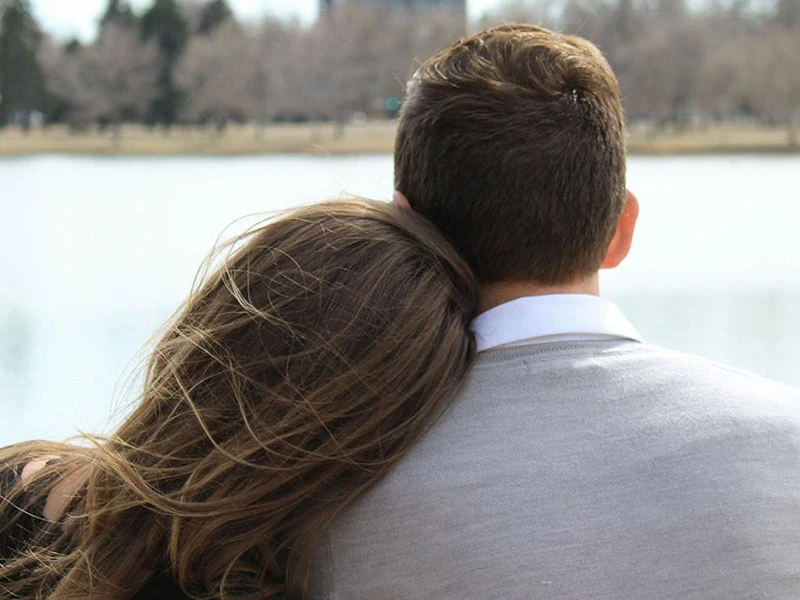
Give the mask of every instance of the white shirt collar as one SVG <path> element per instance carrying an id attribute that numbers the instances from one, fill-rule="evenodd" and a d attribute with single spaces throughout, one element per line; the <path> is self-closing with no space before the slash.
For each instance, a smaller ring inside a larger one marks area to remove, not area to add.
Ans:
<path id="1" fill-rule="evenodd" d="M 642 342 L 641 336 L 615 305 L 597 296 L 574 294 L 559 294 L 520 298 L 493 308 L 479 315 L 472 323 L 472 329 L 476 335 L 479 352 L 502 346 L 535 344 L 555 341 L 601 339 L 626 339 Z"/>

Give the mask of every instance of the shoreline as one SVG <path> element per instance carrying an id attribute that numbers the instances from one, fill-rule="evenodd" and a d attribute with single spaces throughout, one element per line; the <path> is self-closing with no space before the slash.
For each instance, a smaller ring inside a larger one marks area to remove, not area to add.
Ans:
<path id="1" fill-rule="evenodd" d="M 124 126 L 116 137 L 109 132 L 93 131 L 73 133 L 63 126 L 32 130 L 28 135 L 15 128 L 0 130 L 0 158 L 25 157 L 48 155 L 102 157 L 235 157 L 268 155 L 343 156 L 389 154 L 393 152 L 396 126 L 393 121 L 378 121 L 340 127 L 330 124 L 272 125 L 262 128 L 251 126 L 234 126 L 221 133 L 201 128 L 176 128 L 167 133 L 138 126 Z M 790 145 L 788 131 L 784 128 L 772 128 L 747 124 L 722 124 L 679 132 L 673 131 L 655 132 L 638 125 L 630 127 L 627 143 L 628 154 L 635 156 L 719 155 L 758 154 L 789 155 L 800 154 L 800 145 Z"/>

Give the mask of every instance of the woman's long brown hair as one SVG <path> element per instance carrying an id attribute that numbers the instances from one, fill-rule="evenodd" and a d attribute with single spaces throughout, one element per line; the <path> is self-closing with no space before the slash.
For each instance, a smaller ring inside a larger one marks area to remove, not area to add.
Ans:
<path id="1" fill-rule="evenodd" d="M 443 408 L 471 363 L 475 345 L 468 328 L 478 302 L 476 281 L 458 254 L 428 223 L 408 210 L 380 203 L 354 200 L 314 205 L 252 230 L 232 243 L 219 268 L 207 275 L 169 325 L 149 360 L 141 402 L 115 434 L 107 439 L 90 438 L 91 447 L 35 442 L 0 451 L 0 463 L 19 464 L 53 453 L 62 459 L 35 476 L 39 480 L 76 473 L 82 484 L 61 521 L 44 527 L 27 552 L 0 566 L 0 590 L 11 597 L 59 599 L 95 598 L 108 600 L 128 598 L 154 577 L 170 574 L 187 594 L 199 598 L 307 598 L 311 560 L 324 532 L 335 516 L 398 461 Z M 12 521 L 18 511 L 2 502 L 0 527 Z"/>

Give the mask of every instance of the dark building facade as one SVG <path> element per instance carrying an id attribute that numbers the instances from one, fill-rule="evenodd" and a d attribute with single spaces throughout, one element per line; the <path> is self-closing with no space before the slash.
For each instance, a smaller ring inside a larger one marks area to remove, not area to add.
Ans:
<path id="1" fill-rule="evenodd" d="M 324 16 L 333 8 L 337 5 L 349 2 L 371 7 L 384 6 L 395 9 L 412 10 L 423 8 L 434 8 L 451 10 L 458 15 L 466 22 L 467 11 L 466 8 L 466 0 L 319 0 L 319 12 L 320 16 Z"/>

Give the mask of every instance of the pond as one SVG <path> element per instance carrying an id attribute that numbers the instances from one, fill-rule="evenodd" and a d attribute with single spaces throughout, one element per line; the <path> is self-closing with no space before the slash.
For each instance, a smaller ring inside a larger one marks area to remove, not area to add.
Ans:
<path id="1" fill-rule="evenodd" d="M 80 430 L 105 433 L 135 395 L 143 345 L 187 294 L 197 267 L 226 227 L 230 235 L 253 221 L 242 217 L 350 194 L 386 199 L 392 192 L 392 161 L 390 155 L 338 157 L 278 156 L 231 158 L 179 158 L 171 159 L 43 157 L 0 160 L 0 404 L 5 416 L 0 422 L 0 446 L 30 438 L 64 438 Z M 800 156 L 712 156 L 704 157 L 632 157 L 629 163 L 629 187 L 637 193 L 643 209 L 631 257 L 617 270 L 603 274 L 603 292 L 621 307 L 649 342 L 703 355 L 795 386 L 800 384 Z"/>

